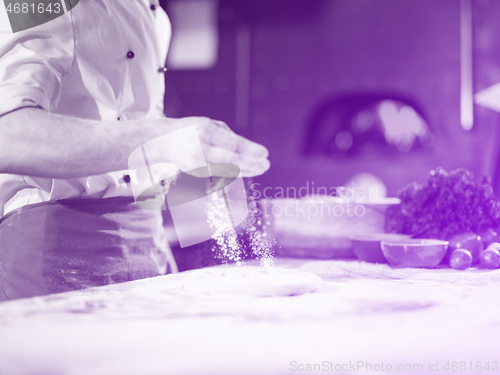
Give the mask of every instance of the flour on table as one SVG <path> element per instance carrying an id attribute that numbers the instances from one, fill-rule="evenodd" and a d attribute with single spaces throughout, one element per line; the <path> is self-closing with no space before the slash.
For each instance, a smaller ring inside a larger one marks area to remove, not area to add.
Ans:
<path id="1" fill-rule="evenodd" d="M 221 294 L 264 297 L 265 296 L 290 296 L 308 293 L 315 292 L 321 283 L 321 279 L 314 274 L 287 269 L 272 267 L 226 267 L 221 267 L 196 270 L 185 274 L 185 279 L 181 288 L 184 292 L 197 294 L 198 293 L 214 295 Z"/>

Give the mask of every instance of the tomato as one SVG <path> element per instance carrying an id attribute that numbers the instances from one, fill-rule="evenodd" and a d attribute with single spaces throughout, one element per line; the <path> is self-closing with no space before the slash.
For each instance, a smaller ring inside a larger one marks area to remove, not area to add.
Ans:
<path id="1" fill-rule="evenodd" d="M 497 249 L 489 248 L 481 252 L 480 257 L 480 263 L 482 267 L 493 269 L 497 268 L 500 264 L 500 253 Z"/>
<path id="2" fill-rule="evenodd" d="M 464 270 L 468 268 L 472 265 L 472 260 L 473 258 L 469 250 L 463 249 L 456 249 L 451 253 L 449 263 L 451 268 L 458 270 Z"/>
<path id="3" fill-rule="evenodd" d="M 449 241 L 449 245 L 447 255 L 448 258 L 454 250 L 459 249 L 466 249 L 471 253 L 472 257 L 472 264 L 476 264 L 479 260 L 479 256 L 483 248 L 483 243 L 481 237 L 475 233 L 471 232 L 464 232 L 466 233 L 459 234 L 452 236 Z"/>

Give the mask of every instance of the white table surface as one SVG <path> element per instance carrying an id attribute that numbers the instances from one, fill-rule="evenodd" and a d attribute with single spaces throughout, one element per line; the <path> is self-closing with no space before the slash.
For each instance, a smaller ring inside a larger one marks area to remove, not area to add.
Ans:
<path id="1" fill-rule="evenodd" d="M 255 297 L 190 294 L 181 289 L 188 272 L 81 291 L 0 303 L 0 375 L 34 374 L 47 375 L 207 374 L 277 374 L 310 373 L 334 374 L 390 373 L 475 374 L 500 373 L 500 368 L 493 372 L 495 360 L 500 367 L 500 270 L 482 270 L 475 268 L 464 271 L 445 269 L 392 269 L 388 266 L 352 261 L 330 261 L 277 259 L 277 266 L 315 273 L 323 280 L 320 288 L 314 293 L 290 297 Z M 480 360 L 483 367 L 488 360 L 490 369 L 478 371 L 476 366 Z M 466 371 L 460 371 L 460 360 L 466 363 Z M 458 361 L 458 369 L 453 371 L 453 361 Z M 372 365 L 372 371 L 366 371 L 367 363 Z M 448 361 L 450 370 L 443 369 Z"/>

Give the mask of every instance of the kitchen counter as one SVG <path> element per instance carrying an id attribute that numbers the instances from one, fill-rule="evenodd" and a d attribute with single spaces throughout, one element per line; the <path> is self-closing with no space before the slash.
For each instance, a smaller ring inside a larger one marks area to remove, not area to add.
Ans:
<path id="1" fill-rule="evenodd" d="M 498 349 L 500 334 L 500 270 L 485 270 L 474 268 L 464 271 L 448 269 L 393 269 L 386 265 L 353 261 L 277 259 L 276 266 L 314 273 L 322 278 L 322 284 L 316 292 L 292 297 L 262 297 L 215 295 L 188 293 L 182 287 L 185 278 L 197 270 L 98 288 L 0 303 L 0 375 L 35 374 L 57 375 L 198 374 L 223 374 L 356 373 L 445 373 L 476 374 L 500 372 L 500 357 Z M 489 371 L 484 369 L 488 361 Z M 449 370 L 444 369 L 449 361 Z"/>

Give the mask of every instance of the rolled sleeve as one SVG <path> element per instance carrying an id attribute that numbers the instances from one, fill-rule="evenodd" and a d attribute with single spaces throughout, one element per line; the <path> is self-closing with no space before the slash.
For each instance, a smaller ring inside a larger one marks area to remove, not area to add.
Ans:
<path id="1" fill-rule="evenodd" d="M 61 77 L 70 70 L 74 56 L 74 40 L 71 13 L 67 13 L 63 16 L 39 26 L 24 31 L 9 35 L 0 35 L 0 115 L 25 107 L 38 107 L 51 112 L 57 108 L 61 93 Z"/>

